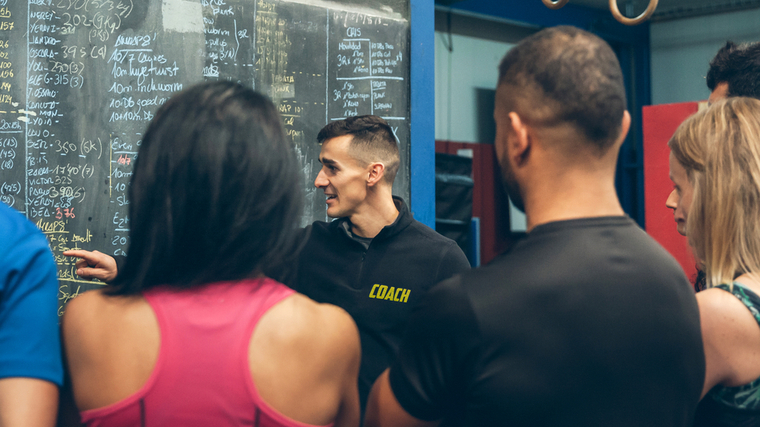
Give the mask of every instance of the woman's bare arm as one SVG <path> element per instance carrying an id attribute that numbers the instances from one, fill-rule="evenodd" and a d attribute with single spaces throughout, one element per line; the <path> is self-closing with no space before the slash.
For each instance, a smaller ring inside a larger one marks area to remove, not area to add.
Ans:
<path id="1" fill-rule="evenodd" d="M 703 396 L 716 385 L 735 386 L 746 384 L 760 377 L 760 327 L 748 309 L 733 295 L 721 289 L 710 289 L 697 294 L 706 366 L 705 380 L 702 395 Z"/>
<path id="2" fill-rule="evenodd" d="M 0 379 L 0 426 L 27 427 L 42 427 L 55 425 L 59 395 L 59 389 L 56 385 L 48 381 L 32 378 L 13 377 Z"/>
<path id="3" fill-rule="evenodd" d="M 343 309 L 327 304 L 318 304 L 302 295 L 297 294 L 280 302 L 262 317 L 255 330 L 249 348 L 249 360 L 254 382 L 263 400 L 287 417 L 309 424 L 322 425 L 334 422 L 338 427 L 359 425 L 360 411 L 357 382 L 360 358 L 360 348 L 358 331 L 352 318 Z"/>

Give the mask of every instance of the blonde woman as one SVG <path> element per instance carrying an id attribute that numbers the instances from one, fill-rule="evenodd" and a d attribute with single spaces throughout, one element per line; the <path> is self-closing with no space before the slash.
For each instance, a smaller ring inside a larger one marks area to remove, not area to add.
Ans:
<path id="1" fill-rule="evenodd" d="M 687 179 L 687 188 L 674 180 L 678 194 L 676 213 L 685 212 L 685 230 L 697 257 L 702 260 L 706 275 L 707 289 L 697 295 L 699 305 L 706 365 L 703 399 L 697 412 L 695 425 L 726 426 L 760 425 L 760 194 L 760 101 L 748 98 L 732 98 L 719 102 L 686 120 L 678 129 L 669 143 L 671 150 L 671 177 L 677 177 L 681 167 Z"/>

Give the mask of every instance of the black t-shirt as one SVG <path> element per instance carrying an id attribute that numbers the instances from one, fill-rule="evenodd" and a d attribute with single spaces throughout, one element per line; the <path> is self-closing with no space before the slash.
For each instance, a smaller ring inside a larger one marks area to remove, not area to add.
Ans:
<path id="1" fill-rule="evenodd" d="M 701 393 L 705 369 L 697 304 L 689 283 L 676 261 L 627 217 L 605 217 L 554 222 L 538 226 L 509 252 L 483 268 L 473 270 L 438 284 L 414 310 L 396 362 L 391 366 L 390 385 L 401 406 L 411 415 L 424 420 L 455 419 L 468 426 L 684 426 L 689 425 Z"/>

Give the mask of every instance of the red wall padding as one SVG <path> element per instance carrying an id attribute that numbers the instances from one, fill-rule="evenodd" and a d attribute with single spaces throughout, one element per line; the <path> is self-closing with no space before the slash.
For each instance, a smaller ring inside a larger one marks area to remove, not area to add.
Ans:
<path id="1" fill-rule="evenodd" d="M 481 266 L 486 264 L 508 247 L 510 234 L 509 225 L 509 207 L 507 198 L 501 186 L 494 146 L 489 144 L 443 141 L 436 141 L 436 152 L 452 154 L 457 154 L 458 149 L 473 149 L 473 209 L 472 216 L 480 218 L 481 240 Z"/>
<path id="2" fill-rule="evenodd" d="M 672 210 L 666 208 L 665 203 L 668 196 L 673 189 L 673 185 L 669 178 L 669 150 L 667 143 L 679 125 L 689 116 L 697 111 L 699 104 L 695 102 L 681 103 L 643 107 L 644 167 L 645 209 L 645 223 L 646 231 L 676 258 L 690 279 L 696 274 L 696 263 L 688 244 L 688 240 L 677 232 Z"/>

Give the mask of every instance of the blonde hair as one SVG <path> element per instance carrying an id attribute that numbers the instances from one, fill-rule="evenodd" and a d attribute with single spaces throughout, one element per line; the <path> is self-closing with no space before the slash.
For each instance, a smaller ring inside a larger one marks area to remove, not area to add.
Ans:
<path id="1" fill-rule="evenodd" d="M 668 144 L 674 156 L 684 167 L 693 186 L 693 199 L 687 218 L 687 235 L 697 255 L 704 263 L 708 288 L 720 284 L 732 286 L 734 278 L 742 274 L 751 274 L 760 278 L 760 101 L 749 98 L 735 97 L 714 104 L 709 108 L 695 114 L 682 123 Z"/>

